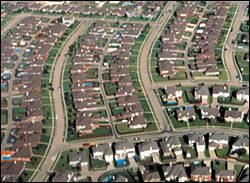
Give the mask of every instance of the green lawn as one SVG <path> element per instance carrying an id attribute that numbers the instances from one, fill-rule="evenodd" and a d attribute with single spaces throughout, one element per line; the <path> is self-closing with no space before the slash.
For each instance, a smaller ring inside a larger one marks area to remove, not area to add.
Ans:
<path id="1" fill-rule="evenodd" d="M 243 167 L 243 165 L 235 164 L 234 167 L 235 172 L 236 170 L 236 173 L 237 179 Z"/>
<path id="2" fill-rule="evenodd" d="M 12 104 L 15 105 L 21 105 L 22 102 L 22 98 L 13 98 L 12 100 Z"/>
<path id="3" fill-rule="evenodd" d="M 212 166 L 214 171 L 215 170 L 227 170 L 227 166 L 225 161 L 213 161 Z"/>
<path id="4" fill-rule="evenodd" d="M 26 170 L 25 169 L 18 179 L 18 182 L 28 182 L 28 181 L 32 175 L 33 175 L 34 171 Z"/>
<path id="5" fill-rule="evenodd" d="M 67 169 L 67 171 L 80 172 L 81 170 L 81 166 L 74 167 L 70 165 L 69 166 L 68 157 L 69 151 L 64 151 L 60 154 L 62 155 L 60 156 L 58 161 L 57 162 L 56 167 L 55 165 L 54 171 L 58 171 L 62 170 L 66 171 Z M 74 151 L 76 151 L 75 149 Z"/>
<path id="6" fill-rule="evenodd" d="M 1 109 L 1 124 L 4 125 L 2 124 L 7 124 L 8 116 L 8 111 L 5 109 Z"/>
<path id="7" fill-rule="evenodd" d="M 88 134 L 85 135 L 87 136 L 94 136 L 103 135 L 112 134 L 111 131 L 111 129 L 107 127 L 101 127 L 94 129 L 92 133 Z"/>
<path id="8" fill-rule="evenodd" d="M 195 149 L 191 147 L 182 147 L 183 151 L 183 157 L 187 159 L 193 159 L 197 158 L 197 153 Z M 184 155 L 187 155 L 185 154 L 189 152 L 191 155 L 191 156 L 192 157 L 188 158 Z"/>
<path id="9" fill-rule="evenodd" d="M 233 128 L 238 128 L 246 130 L 249 130 L 249 124 L 244 120 L 240 123 L 233 123 Z"/>
<path id="10" fill-rule="evenodd" d="M 99 170 L 103 170 L 107 168 L 105 160 L 101 160 L 92 158 L 90 160 L 90 165 L 91 167 L 94 171 Z"/>
<path id="11" fill-rule="evenodd" d="M 42 159 L 42 157 L 33 157 L 35 156 L 31 157 L 31 161 L 26 163 L 26 166 L 24 167 L 31 169 L 36 169 Z"/>
<path id="12" fill-rule="evenodd" d="M 38 144 L 38 146 L 37 147 L 33 147 L 32 150 L 33 154 L 38 155 L 44 155 L 47 147 L 47 145 L 43 144 Z"/>
<path id="13" fill-rule="evenodd" d="M 121 134 L 131 133 L 138 132 L 142 132 L 142 129 L 132 129 L 128 127 L 128 124 L 117 124 L 116 127 L 118 133 Z"/>
<path id="14" fill-rule="evenodd" d="M 217 146 L 216 151 L 217 156 L 227 156 L 227 155 L 229 151 L 229 147 L 227 146 L 228 147 L 224 147 L 221 149 L 220 150 Z"/>

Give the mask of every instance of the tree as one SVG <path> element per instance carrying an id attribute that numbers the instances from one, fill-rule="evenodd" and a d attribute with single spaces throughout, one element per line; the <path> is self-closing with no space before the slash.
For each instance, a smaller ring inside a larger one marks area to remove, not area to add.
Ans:
<path id="1" fill-rule="evenodd" d="M 239 155 L 237 156 L 241 156 L 240 157 L 246 154 L 246 149 L 242 148 L 241 149 L 237 149 L 235 152 Z"/>

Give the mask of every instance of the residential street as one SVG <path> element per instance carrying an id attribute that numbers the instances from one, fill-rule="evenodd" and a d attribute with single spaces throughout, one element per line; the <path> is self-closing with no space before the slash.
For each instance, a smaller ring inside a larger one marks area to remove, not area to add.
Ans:
<path id="1" fill-rule="evenodd" d="M 149 75 L 147 67 L 148 60 L 147 62 L 148 54 L 152 44 L 157 37 L 161 29 L 164 24 L 166 19 L 168 18 L 170 14 L 169 10 L 172 10 L 174 6 L 172 6 L 177 4 L 177 2 L 170 2 L 164 14 L 159 21 L 159 22 L 158 26 L 155 26 L 149 37 L 145 43 L 142 49 L 142 52 L 140 60 L 140 69 L 139 71 L 141 75 L 141 81 L 143 85 L 142 88 L 144 88 L 145 92 L 146 92 L 147 96 L 151 103 L 159 123 L 160 123 L 161 129 L 162 130 L 170 130 L 169 126 L 167 122 L 164 114 L 162 110 L 158 110 L 156 109 L 161 109 L 161 107 L 159 103 L 155 94 L 154 95 L 152 84 L 149 79 Z"/>
<path id="2" fill-rule="evenodd" d="M 63 109 L 61 95 L 56 88 L 60 87 L 60 82 L 62 71 L 63 62 L 65 62 L 66 58 L 65 54 L 67 54 L 69 49 L 69 46 L 74 43 L 74 42 L 86 27 L 88 25 L 89 21 L 84 21 L 82 24 L 70 38 L 66 44 L 64 46 L 60 54 L 61 55 L 58 59 L 55 64 L 56 64 L 54 70 L 53 81 L 52 85 L 54 89 L 53 93 L 54 105 L 55 112 L 58 116 L 58 118 L 56 121 L 55 129 L 53 137 L 54 137 L 52 144 L 51 142 L 51 147 L 49 152 L 45 160 L 46 163 L 43 163 L 43 164 L 34 180 L 32 181 L 41 181 L 45 175 L 46 171 L 48 171 L 51 166 L 52 166 L 53 162 L 51 159 L 54 156 L 58 153 L 58 151 L 63 143 L 62 141 L 64 134 L 64 130 L 65 126 Z"/>
<path id="3" fill-rule="evenodd" d="M 244 16 L 245 8 L 248 3 L 247 1 L 244 5 L 243 3 L 239 5 L 238 12 L 237 14 L 232 28 L 233 28 L 233 30 L 229 35 L 229 36 L 226 47 L 225 56 L 226 63 L 228 68 L 231 75 L 231 81 L 234 82 L 240 81 L 235 77 L 238 75 L 239 75 L 237 71 L 236 65 L 234 64 L 233 53 L 233 52 L 238 50 L 233 46 L 235 45 L 231 43 L 233 42 L 231 41 L 236 40 L 237 34 L 239 33 L 239 29 L 242 21 L 249 19 L 248 17 Z"/>

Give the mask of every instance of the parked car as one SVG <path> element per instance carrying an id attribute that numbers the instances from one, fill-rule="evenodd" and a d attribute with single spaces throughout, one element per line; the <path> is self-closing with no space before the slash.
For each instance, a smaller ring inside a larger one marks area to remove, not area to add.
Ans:
<path id="1" fill-rule="evenodd" d="M 85 143 L 81 145 L 83 146 L 86 147 L 84 146 L 89 146 L 91 144 L 87 143 Z"/>

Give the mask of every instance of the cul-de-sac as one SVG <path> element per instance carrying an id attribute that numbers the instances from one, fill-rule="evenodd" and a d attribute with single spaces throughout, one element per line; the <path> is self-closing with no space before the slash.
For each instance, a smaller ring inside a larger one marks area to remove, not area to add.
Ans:
<path id="1" fill-rule="evenodd" d="M 1 1 L 1 182 L 249 182 L 249 1 Z"/>

